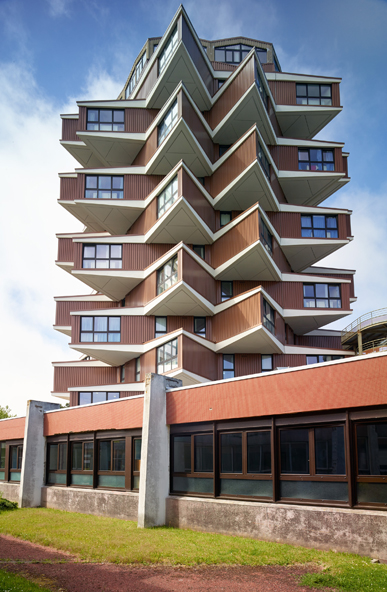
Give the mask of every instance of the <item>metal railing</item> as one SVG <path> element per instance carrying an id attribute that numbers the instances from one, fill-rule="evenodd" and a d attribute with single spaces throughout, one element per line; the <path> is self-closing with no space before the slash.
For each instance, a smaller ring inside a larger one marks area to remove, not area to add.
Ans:
<path id="1" fill-rule="evenodd" d="M 370 350 L 385 351 L 387 351 L 387 337 L 384 337 L 379 339 L 371 341 L 364 343 L 362 347 L 363 351 L 362 353 L 365 354 L 370 353 Z M 356 354 L 359 354 L 359 349 L 357 346 L 356 350 Z"/>
<path id="2" fill-rule="evenodd" d="M 342 343 L 358 332 L 370 326 L 385 323 L 387 323 L 387 308 L 383 308 L 365 314 L 359 317 L 344 329 L 342 330 L 341 335 L 341 339 Z"/>

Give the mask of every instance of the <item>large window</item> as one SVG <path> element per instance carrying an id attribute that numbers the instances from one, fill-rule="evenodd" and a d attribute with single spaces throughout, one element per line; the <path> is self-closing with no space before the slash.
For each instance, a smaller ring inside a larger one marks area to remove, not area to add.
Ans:
<path id="1" fill-rule="evenodd" d="M 94 403 L 98 403 L 106 401 L 115 400 L 120 398 L 120 393 L 118 392 L 94 391 L 90 392 L 91 391 L 83 392 L 79 392 L 79 405 L 85 405 Z"/>
<path id="2" fill-rule="evenodd" d="M 229 45 L 215 48 L 215 61 L 223 62 L 238 65 L 246 57 L 253 47 L 243 44 L 232 44 L 234 45 Z M 267 63 L 267 50 L 262 48 L 255 47 L 258 56 L 261 63 Z"/>
<path id="3" fill-rule="evenodd" d="M 360 504 L 382 504 L 384 508 L 387 503 L 387 486 L 386 482 L 387 470 L 387 424 L 385 420 L 381 422 L 360 423 L 356 426 L 357 486 L 357 502 Z"/>
<path id="4" fill-rule="evenodd" d="M 47 484 L 55 484 L 66 485 L 67 481 L 67 442 L 60 442 L 48 444 L 48 459 Z"/>
<path id="5" fill-rule="evenodd" d="M 124 118 L 125 111 L 122 109 L 118 110 L 106 109 L 87 109 L 87 130 L 100 131 L 125 131 Z"/>
<path id="6" fill-rule="evenodd" d="M 321 284 L 303 284 L 304 307 L 311 308 L 341 308 L 340 285 L 332 284 Z"/>
<path id="7" fill-rule="evenodd" d="M 114 317 L 98 316 L 94 317 L 90 316 L 84 317 L 82 315 L 80 323 L 80 342 L 120 342 L 121 338 L 121 317 Z"/>
<path id="8" fill-rule="evenodd" d="M 9 477 L 10 481 L 20 481 L 21 472 L 23 451 L 23 445 L 9 445 L 10 463 L 10 473 Z"/>
<path id="9" fill-rule="evenodd" d="M 209 494 L 213 493 L 213 436 L 211 432 L 210 434 L 176 435 L 172 437 L 171 447 L 172 459 L 172 490 L 184 493 L 192 492 L 200 494 Z"/>
<path id="10" fill-rule="evenodd" d="M 178 30 L 176 25 L 167 42 L 163 50 L 160 55 L 159 60 L 159 75 L 163 71 L 173 52 L 178 43 Z"/>
<path id="11" fill-rule="evenodd" d="M 82 267 L 86 269 L 122 269 L 122 245 L 92 244 L 83 244 L 83 254 Z"/>
<path id="12" fill-rule="evenodd" d="M 157 293 L 158 295 L 168 289 L 175 284 L 178 280 L 178 256 L 176 255 L 166 263 L 162 268 L 157 271 Z"/>
<path id="13" fill-rule="evenodd" d="M 334 150 L 327 150 L 312 148 L 308 149 L 298 149 L 298 166 L 299 170 L 310 171 L 335 171 L 334 158 Z"/>
<path id="14" fill-rule="evenodd" d="M 103 440 L 98 442 L 99 447 L 98 452 L 99 461 L 98 464 L 98 484 L 100 487 L 119 488 L 125 488 L 125 439 L 119 439 L 115 440 Z"/>
<path id="15" fill-rule="evenodd" d="M 205 245 L 193 245 L 193 250 L 200 258 L 204 260 L 205 258 Z"/>
<path id="16" fill-rule="evenodd" d="M 306 356 L 306 361 L 307 365 L 326 362 L 336 360 L 343 359 L 344 357 L 345 356 L 337 355 L 316 355 L 312 356 Z"/>
<path id="17" fill-rule="evenodd" d="M 263 323 L 264 327 L 270 331 L 274 336 L 275 334 L 275 311 L 265 299 L 263 299 Z"/>
<path id="18" fill-rule="evenodd" d="M 176 176 L 168 185 L 158 197 L 158 219 L 166 212 L 166 210 L 170 208 L 177 199 L 178 195 L 178 177 Z"/>
<path id="19" fill-rule="evenodd" d="M 135 361 L 135 381 L 138 382 L 141 380 L 141 360 L 139 356 Z"/>
<path id="20" fill-rule="evenodd" d="M 146 50 L 142 55 L 137 63 L 134 71 L 130 79 L 125 91 L 125 98 L 128 98 L 130 94 L 131 94 L 139 79 L 147 60 L 146 59 Z"/>
<path id="21" fill-rule="evenodd" d="M 85 199 L 123 199 L 124 195 L 123 187 L 124 185 L 124 176 L 95 175 L 86 175 L 85 184 Z"/>
<path id="22" fill-rule="evenodd" d="M 301 231 L 302 237 L 325 238 L 338 238 L 338 225 L 337 216 L 321 215 L 301 215 Z"/>
<path id="23" fill-rule="evenodd" d="M 272 243 L 272 235 L 269 230 L 262 218 L 261 217 L 260 224 L 260 239 L 263 245 L 268 252 L 269 252 L 271 256 L 273 252 Z"/>
<path id="24" fill-rule="evenodd" d="M 235 374 L 235 359 L 234 354 L 223 354 L 222 359 L 222 378 L 225 379 L 234 378 Z"/>
<path id="25" fill-rule="evenodd" d="M 171 131 L 177 122 L 178 116 L 178 103 L 176 99 L 175 101 L 161 122 L 158 127 L 158 145 L 160 145 L 165 138 Z"/>
<path id="26" fill-rule="evenodd" d="M 0 481 L 5 479 L 6 458 L 6 443 L 4 442 L 0 442 Z"/>
<path id="27" fill-rule="evenodd" d="M 179 340 L 175 339 L 171 341 L 158 348 L 157 349 L 157 373 L 161 374 L 172 370 L 178 367 L 178 341 Z"/>
<path id="28" fill-rule="evenodd" d="M 231 281 L 222 281 L 221 284 L 221 301 L 223 302 L 233 297 L 233 282 Z"/>
<path id="29" fill-rule="evenodd" d="M 331 85 L 317 84 L 296 84 L 297 104 L 302 105 L 313 105 L 332 106 L 332 89 Z"/>

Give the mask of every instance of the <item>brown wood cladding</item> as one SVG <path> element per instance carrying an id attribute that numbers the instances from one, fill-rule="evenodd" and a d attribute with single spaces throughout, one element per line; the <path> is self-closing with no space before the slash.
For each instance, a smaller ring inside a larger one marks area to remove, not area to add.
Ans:
<path id="1" fill-rule="evenodd" d="M 306 364 L 306 355 L 296 354 L 273 354 L 273 369 L 279 368 L 294 367 L 300 366 Z"/>
<path id="2" fill-rule="evenodd" d="M 257 293 L 252 296 L 217 314 L 212 318 L 213 341 L 217 343 L 234 336 L 260 324 L 261 324 L 261 294 Z"/>
<path id="3" fill-rule="evenodd" d="M 272 157 L 276 165 L 279 170 L 298 170 L 298 147 L 294 146 L 270 146 L 269 148 Z"/>
<path id="4" fill-rule="evenodd" d="M 155 321 L 153 316 L 123 316 L 121 319 L 121 343 L 126 344 L 142 344 L 155 338 Z"/>
<path id="5" fill-rule="evenodd" d="M 73 242 L 73 255 L 74 269 L 82 269 L 83 265 L 82 264 L 83 243 L 77 243 Z"/>
<path id="6" fill-rule="evenodd" d="M 200 344 L 188 338 L 187 336 L 183 335 L 182 338 L 182 367 L 186 370 L 207 378 L 211 380 L 218 380 L 218 369 L 217 371 L 218 363 L 217 354 L 216 354 Z"/>
<path id="7" fill-rule="evenodd" d="M 296 82 L 292 81 L 283 81 L 269 80 L 269 86 L 276 104 L 279 105 L 297 105 L 296 94 Z M 339 83 L 332 83 L 332 106 L 336 107 L 340 107 L 340 92 Z M 304 106 L 300 105 L 300 112 Z"/>
<path id="8" fill-rule="evenodd" d="M 197 113 L 184 92 L 181 93 L 182 109 L 182 117 L 189 128 L 210 160 L 214 162 L 214 145 Z"/>
<path id="9" fill-rule="evenodd" d="M 72 238 L 58 238 L 58 255 L 57 262 L 73 262 L 74 258 L 74 252 Z"/>
<path id="10" fill-rule="evenodd" d="M 221 71 L 234 71 L 236 70 L 238 66 L 230 64 L 224 63 L 225 62 L 212 61 L 211 63 L 214 69 L 214 70 Z"/>
<path id="11" fill-rule="evenodd" d="M 158 60 L 155 61 L 148 73 L 147 73 L 145 78 L 139 80 L 139 85 L 140 89 L 137 94 L 135 98 L 138 99 L 146 99 L 156 82 L 158 77 Z"/>
<path id="12" fill-rule="evenodd" d="M 278 122 L 275 110 L 272 102 L 269 97 L 268 100 L 268 112 L 271 124 L 277 137 L 281 137 L 283 136 L 282 131 Z"/>
<path id="13" fill-rule="evenodd" d="M 283 344 L 285 344 L 285 324 L 284 320 L 278 312 L 275 312 L 275 337 Z"/>
<path id="14" fill-rule="evenodd" d="M 157 109 L 130 108 L 125 110 L 125 132 L 130 133 L 144 133 L 148 128 L 154 120 L 159 112 L 159 110 Z"/>
<path id="15" fill-rule="evenodd" d="M 72 201 L 78 199 L 82 199 L 84 196 L 84 175 L 78 175 L 76 178 L 72 177 L 60 177 L 60 200 L 67 200 Z"/>
<path id="16" fill-rule="evenodd" d="M 164 177 L 160 175 L 124 175 L 124 199 L 131 200 L 144 200 L 157 186 L 163 179 Z"/>
<path id="17" fill-rule="evenodd" d="M 68 388 L 79 386 L 96 386 L 102 384 L 115 384 L 117 381 L 117 369 L 114 367 L 83 367 L 54 367 L 54 381 L 53 392 L 66 392 Z"/>
<path id="18" fill-rule="evenodd" d="M 183 253 L 183 280 L 195 290 L 213 304 L 216 300 L 216 283 L 212 276 L 184 250 Z"/>
<path id="19" fill-rule="evenodd" d="M 282 238 L 302 238 L 301 227 L 301 213 L 285 212 L 266 212 L 266 214 L 275 229 Z M 338 238 L 343 240 L 350 236 L 351 236 L 350 216 L 346 214 L 337 214 L 338 222 Z M 306 215 L 321 215 L 317 208 L 304 214 Z"/>
<path id="20" fill-rule="evenodd" d="M 75 119 L 62 119 L 62 141 L 79 141 L 79 137 L 76 135 L 76 131 L 81 129 L 79 125 L 79 118 Z"/>
<path id="21" fill-rule="evenodd" d="M 216 268 L 259 239 L 259 234 L 258 209 L 254 211 L 215 242 L 212 246 L 212 264 L 214 268 Z"/>
<path id="22" fill-rule="evenodd" d="M 156 152 L 158 147 L 158 129 L 157 127 L 153 130 L 138 154 L 132 164 L 134 166 L 145 166 Z"/>
<path id="23" fill-rule="evenodd" d="M 126 297 L 125 306 L 130 307 L 138 307 L 143 306 L 149 302 L 156 297 L 156 290 L 157 272 L 155 271 L 131 291 Z"/>
<path id="24" fill-rule="evenodd" d="M 256 140 L 256 134 L 252 133 L 218 169 L 213 174 L 210 178 L 210 193 L 214 198 L 241 173 L 245 170 L 247 166 L 257 159 Z"/>
<path id="25" fill-rule="evenodd" d="M 272 257 L 275 263 L 282 272 L 290 272 L 291 268 L 286 258 L 275 237 L 272 237 L 272 247 L 273 253 Z"/>
<path id="26" fill-rule="evenodd" d="M 182 170 L 182 194 L 186 200 L 214 233 L 215 230 L 215 212 L 213 208 L 185 170 Z"/>
<path id="27" fill-rule="evenodd" d="M 142 213 L 139 217 L 130 228 L 127 234 L 130 235 L 144 235 L 153 227 L 157 220 L 157 212 L 158 200 L 156 196 Z"/>
<path id="28" fill-rule="evenodd" d="M 175 246 L 172 244 L 123 244 L 123 269 L 130 270 L 143 270 L 145 269 Z"/>
<path id="29" fill-rule="evenodd" d="M 70 312 L 85 310 L 95 310 L 104 309 L 117 308 L 117 303 L 113 302 L 105 301 L 107 302 L 89 300 L 91 301 L 56 301 L 56 308 L 55 325 L 60 326 L 71 326 L 71 319 Z"/>
<path id="30" fill-rule="evenodd" d="M 210 95 L 214 94 L 213 93 L 213 78 L 204 58 L 186 22 L 184 17 L 180 17 L 182 18 L 181 27 L 182 25 L 182 39 L 186 48 L 204 83 Z"/>
<path id="31" fill-rule="evenodd" d="M 140 357 L 140 377 L 141 381 L 145 381 L 145 375 L 148 373 L 153 372 L 153 373 L 157 372 L 156 363 L 156 348 L 147 352 Z"/>
<path id="32" fill-rule="evenodd" d="M 254 63 L 254 56 L 252 56 L 227 89 L 222 94 L 211 109 L 207 114 L 206 118 L 211 128 L 214 129 L 222 120 L 248 89 L 255 82 Z"/>
<path id="33" fill-rule="evenodd" d="M 295 345 L 299 346 L 323 348 L 334 349 L 342 350 L 341 341 L 341 336 L 315 336 L 299 335 L 295 335 Z"/>
<path id="34" fill-rule="evenodd" d="M 279 203 L 287 203 L 287 200 L 281 186 L 277 177 L 273 170 L 273 167 L 271 167 L 270 182 L 271 187 Z"/>
<path id="35" fill-rule="evenodd" d="M 261 372 L 261 358 L 260 354 L 235 354 L 235 375 L 236 377 L 259 373 Z"/>

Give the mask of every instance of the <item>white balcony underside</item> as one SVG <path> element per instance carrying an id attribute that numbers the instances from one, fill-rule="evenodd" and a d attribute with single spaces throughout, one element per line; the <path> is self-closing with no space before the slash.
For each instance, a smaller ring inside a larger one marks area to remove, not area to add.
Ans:
<path id="1" fill-rule="evenodd" d="M 312 139 L 322 129 L 341 111 L 341 107 L 329 107 L 298 105 L 276 105 L 276 116 L 282 132 L 285 137 L 300 139 Z"/>
<path id="2" fill-rule="evenodd" d="M 182 368 L 163 374 L 168 377 L 182 380 L 183 386 L 189 386 L 202 383 L 211 382 L 208 378 L 199 375 L 191 372 Z"/>
<path id="3" fill-rule="evenodd" d="M 183 282 L 179 283 L 157 297 L 146 305 L 146 315 L 169 316 L 213 316 L 213 306 L 208 302 L 195 291 Z"/>
<path id="4" fill-rule="evenodd" d="M 83 354 L 97 359 L 111 366 L 120 366 L 139 356 L 144 353 L 144 347 L 142 344 L 138 344 L 102 343 L 85 343 L 81 344 L 70 344 L 70 348 L 71 348 Z"/>
<path id="5" fill-rule="evenodd" d="M 67 336 L 71 337 L 71 325 L 69 326 L 64 326 L 54 325 L 53 328 L 57 331 Z"/>
<path id="6" fill-rule="evenodd" d="M 126 201 L 122 200 L 88 200 L 87 199 L 71 201 L 64 200 L 57 202 L 90 229 L 95 232 L 102 232 L 107 231 L 114 235 L 119 235 L 126 234 L 127 231 L 141 214 L 144 210 L 145 206 L 144 201 L 131 200 Z"/>
<path id="7" fill-rule="evenodd" d="M 106 167 L 123 167 L 131 165 L 139 152 L 145 143 L 145 134 L 141 134 L 121 132 L 82 131 L 76 133 L 80 138 L 92 152 L 99 161 Z"/>
<path id="8" fill-rule="evenodd" d="M 78 141 L 60 141 L 61 145 L 80 163 L 82 167 L 92 169 L 97 169 L 103 167 L 103 163 L 97 157 L 94 153 L 84 142 Z"/>
<path id="9" fill-rule="evenodd" d="M 281 273 L 271 257 L 267 252 L 260 241 L 257 242 L 243 250 L 237 255 L 230 259 L 220 266 L 215 269 L 214 276 L 217 280 L 251 280 L 274 281 L 280 281 L 281 277 Z"/>
<path id="10" fill-rule="evenodd" d="M 281 247 L 291 267 L 294 272 L 301 272 L 311 265 L 317 262 L 347 244 L 348 244 L 349 240 L 330 239 L 318 239 L 298 238 L 296 239 L 281 239 Z"/>
<path id="11" fill-rule="evenodd" d="M 216 343 L 216 353 L 229 353 L 254 354 L 258 353 L 265 354 L 283 353 L 285 347 L 261 324 L 246 331 L 238 334 L 229 339 Z"/>
<path id="12" fill-rule="evenodd" d="M 113 300 L 117 301 L 122 299 L 135 287 L 144 279 L 144 272 L 140 271 L 106 270 L 89 269 L 91 270 L 82 269 L 84 270 L 72 270 L 71 274 L 75 277 L 95 290 L 104 294 Z"/>
<path id="13" fill-rule="evenodd" d="M 213 241 L 213 233 L 182 196 L 156 223 L 147 234 L 146 239 L 146 243 L 164 243 L 166 244 L 184 242 L 188 244 L 211 244 Z"/>
<path id="14" fill-rule="evenodd" d="M 279 181 L 288 202 L 289 203 L 299 205 L 316 206 L 340 189 L 344 183 L 350 180 L 344 178 L 344 173 L 330 172 L 298 171 L 279 171 Z"/>
<path id="15" fill-rule="evenodd" d="M 296 310 L 286 309 L 284 312 L 283 317 L 286 322 L 297 335 L 302 335 L 323 327 L 328 324 L 343 318 L 352 314 L 352 310 L 330 309 L 317 310 L 315 309 L 309 309 Z"/>

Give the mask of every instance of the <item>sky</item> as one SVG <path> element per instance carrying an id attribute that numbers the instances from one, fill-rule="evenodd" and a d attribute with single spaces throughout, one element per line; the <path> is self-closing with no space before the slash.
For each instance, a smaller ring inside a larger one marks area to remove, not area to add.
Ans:
<path id="1" fill-rule="evenodd" d="M 58 401 L 50 396 L 53 379 L 52 361 L 77 359 L 68 347 L 68 338 L 52 329 L 55 315 L 54 296 L 88 293 L 88 288 L 54 265 L 57 252 L 56 233 L 82 231 L 81 224 L 56 203 L 59 196 L 58 172 L 70 172 L 80 165 L 60 146 L 61 126 L 60 113 L 77 113 L 76 100 L 115 99 L 123 87 L 134 60 L 148 37 L 162 36 L 179 5 L 173 0 L 160 0 L 156 3 L 140 0 L 0 0 L 0 161 L 3 174 L 0 199 L 0 302 L 3 332 L 0 349 L 0 363 L 3 387 L 0 391 L 0 405 L 9 405 L 15 414 L 24 415 L 27 399 Z M 339 330 L 363 313 L 387 306 L 387 269 L 385 252 L 387 224 L 386 138 L 387 54 L 387 0 L 264 0 L 226 1 L 188 0 L 184 6 L 199 36 L 208 40 L 241 35 L 273 43 L 283 71 L 342 77 L 341 92 L 342 113 L 319 134 L 320 139 L 345 142 L 345 150 L 350 152 L 349 165 L 350 183 L 323 204 L 353 210 L 352 223 L 353 242 L 318 265 L 356 269 L 355 290 L 358 300 L 353 306 L 353 315 L 331 326 Z"/>

